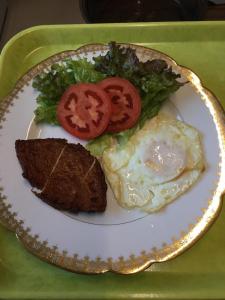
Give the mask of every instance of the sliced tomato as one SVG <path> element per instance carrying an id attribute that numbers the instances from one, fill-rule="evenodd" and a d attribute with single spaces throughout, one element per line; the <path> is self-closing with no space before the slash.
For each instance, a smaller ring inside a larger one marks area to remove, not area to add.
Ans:
<path id="1" fill-rule="evenodd" d="M 79 84 L 71 85 L 65 92 L 62 96 L 59 103 L 57 107 L 57 117 L 59 122 L 63 128 L 73 135 L 81 139 L 91 139 L 96 137 L 102 134 L 105 130 L 108 125 L 110 119 L 111 113 L 111 102 L 108 94 L 97 85 L 89 83 L 83 83 Z"/>
<path id="2" fill-rule="evenodd" d="M 119 132 L 125 130 L 134 126 L 138 119 L 140 115 L 141 111 L 141 101 L 139 93 L 135 86 L 125 79 L 117 77 L 112 77 L 105 79 L 98 84 L 110 97 L 112 106 L 112 114 L 109 123 L 109 125 L 106 130 L 109 132 Z"/>

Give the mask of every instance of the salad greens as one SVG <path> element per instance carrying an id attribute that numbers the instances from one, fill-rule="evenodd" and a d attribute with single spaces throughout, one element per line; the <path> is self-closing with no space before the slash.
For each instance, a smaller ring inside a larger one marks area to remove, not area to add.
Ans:
<path id="1" fill-rule="evenodd" d="M 173 72 L 171 67 L 169 67 L 165 61 L 160 59 L 149 60 L 145 62 L 140 62 L 134 49 L 121 46 L 112 41 L 109 45 L 109 50 L 105 55 L 94 58 L 94 63 L 89 62 L 85 59 L 75 61 L 70 58 L 65 60 L 62 64 L 53 64 L 50 69 L 42 74 L 36 76 L 33 82 L 33 87 L 39 91 L 39 95 L 37 98 L 38 107 L 35 111 L 35 118 L 36 122 L 46 122 L 52 124 L 58 124 L 56 117 L 56 107 L 61 96 L 69 85 L 80 82 L 88 82 L 95 83 L 107 77 L 116 76 L 128 79 L 139 91 L 142 103 L 142 109 L 140 117 L 136 125 L 132 128 L 119 133 L 110 134 L 106 133 L 88 143 L 87 147 L 93 155 L 99 156 L 111 143 L 112 138 L 115 138 L 121 146 L 140 128 L 144 125 L 145 121 L 153 117 L 157 114 L 165 100 L 167 100 L 171 94 L 178 90 L 184 84 L 176 80 L 181 76 Z"/>

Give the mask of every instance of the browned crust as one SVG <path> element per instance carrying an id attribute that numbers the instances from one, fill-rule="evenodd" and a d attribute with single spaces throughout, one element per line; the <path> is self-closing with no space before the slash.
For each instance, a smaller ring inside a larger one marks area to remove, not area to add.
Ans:
<path id="1" fill-rule="evenodd" d="M 54 207 L 61 210 L 66 210 L 74 212 L 82 211 L 89 212 L 103 212 L 106 207 L 106 195 L 107 187 L 104 174 L 97 159 L 92 156 L 81 144 L 67 144 L 66 140 L 56 139 L 35 139 L 37 140 L 16 141 L 16 147 L 17 155 L 23 170 L 23 176 L 29 180 L 32 186 L 42 189 L 42 191 L 33 193 L 45 202 Z M 52 148 L 54 154 L 52 159 L 46 162 L 50 155 Z M 39 157 L 39 152 L 47 152 L 44 154 Z M 58 146 L 58 151 L 51 146 Z M 43 167 L 48 167 L 47 172 Z M 31 151 L 28 150 L 31 146 Z M 44 158 L 46 161 L 42 161 Z"/>
<path id="2" fill-rule="evenodd" d="M 46 139 L 22 140 L 16 140 L 15 147 L 18 159 L 21 165 L 23 171 L 22 175 L 29 181 L 32 186 L 37 188 L 42 189 L 50 174 L 57 158 L 59 156 L 60 152 L 66 144 L 66 139 L 58 139 L 48 138 Z"/>

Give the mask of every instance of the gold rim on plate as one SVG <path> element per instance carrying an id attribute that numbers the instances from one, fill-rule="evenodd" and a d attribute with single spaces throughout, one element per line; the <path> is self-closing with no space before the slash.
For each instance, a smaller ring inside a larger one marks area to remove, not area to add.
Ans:
<path id="1" fill-rule="evenodd" d="M 152 58 L 159 58 L 163 59 L 185 77 L 188 79 L 207 107 L 213 119 L 217 130 L 220 150 L 220 163 L 218 171 L 219 179 L 216 185 L 212 198 L 208 200 L 208 208 L 202 211 L 202 216 L 198 217 L 194 224 L 190 224 L 187 232 L 181 232 L 179 238 L 173 240 L 171 244 L 163 244 L 161 248 L 153 248 L 148 252 L 143 250 L 138 256 L 132 255 L 127 259 L 120 257 L 116 260 L 110 258 L 103 260 L 99 257 L 92 261 L 88 256 L 81 258 L 76 254 L 69 256 L 66 251 L 60 252 L 56 246 L 50 247 L 47 241 L 40 241 L 38 235 L 33 236 L 30 232 L 30 228 L 24 228 L 24 222 L 17 219 L 17 213 L 11 211 L 11 205 L 7 203 L 3 187 L 0 187 L 0 222 L 6 227 L 14 232 L 21 243 L 33 254 L 47 262 L 68 270 L 74 272 L 91 274 L 96 273 L 103 273 L 109 271 L 124 274 L 131 274 L 148 268 L 152 263 L 166 261 L 177 256 L 193 245 L 209 228 L 220 213 L 222 206 L 222 197 L 225 190 L 225 119 L 222 107 L 213 93 L 204 87 L 196 74 L 188 68 L 178 65 L 174 60 L 164 53 L 146 47 L 130 44 L 120 44 L 126 47 L 131 47 L 137 51 L 139 55 L 147 56 Z M 70 50 L 61 52 L 50 57 L 33 67 L 23 76 L 18 81 L 11 93 L 0 103 L 0 123 L 5 120 L 5 115 L 8 111 L 9 107 L 17 97 L 18 93 L 21 92 L 28 82 L 45 69 L 53 64 L 71 56 L 85 54 L 89 52 L 104 51 L 108 49 L 108 45 L 98 44 L 91 44 L 80 47 L 76 50 Z"/>

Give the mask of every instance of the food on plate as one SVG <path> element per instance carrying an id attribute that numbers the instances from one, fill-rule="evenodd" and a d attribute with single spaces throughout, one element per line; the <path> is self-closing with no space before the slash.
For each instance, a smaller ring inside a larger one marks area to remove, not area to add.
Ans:
<path id="1" fill-rule="evenodd" d="M 199 133 L 196 129 L 184 123 L 165 114 L 161 113 L 144 124 L 143 128 L 136 132 L 124 146 L 120 146 L 115 144 L 103 152 L 103 165 L 104 171 L 116 198 L 118 202 L 121 206 L 129 209 L 133 208 L 137 208 L 150 213 L 158 210 L 188 190 L 198 179 L 204 168 L 204 162 Z"/>
<path id="2" fill-rule="evenodd" d="M 110 120 L 108 126 L 106 130 L 108 132 L 120 132 L 127 129 L 133 127 L 136 123 L 140 115 L 141 111 L 141 101 L 139 93 L 137 89 L 128 80 L 118 77 L 109 77 L 100 82 L 99 85 L 109 96 L 111 101 L 112 109 Z"/>
<path id="3" fill-rule="evenodd" d="M 137 90 L 141 101 L 141 107 L 135 102 L 135 106 L 132 112 L 125 116 L 127 120 L 122 118 L 120 126 L 110 125 L 107 130 L 99 131 L 95 138 L 91 135 L 92 140 L 88 143 L 87 147 L 92 154 L 99 157 L 110 142 L 111 138 L 115 138 L 119 144 L 125 144 L 134 133 L 144 126 L 145 122 L 158 114 L 161 107 L 166 100 L 184 84 L 184 82 L 178 81 L 180 74 L 175 73 L 165 60 L 159 59 L 152 59 L 145 61 L 141 61 L 132 45 L 121 45 L 111 42 L 108 51 L 98 56 L 93 57 L 90 61 L 84 58 L 68 58 L 58 63 L 56 63 L 34 78 L 33 86 L 39 93 L 37 100 L 37 107 L 35 111 L 35 121 L 38 123 L 43 122 L 55 125 L 64 125 L 69 123 L 57 119 L 57 107 L 62 96 L 69 87 L 74 84 L 89 83 L 100 85 L 111 80 L 115 76 L 115 80 L 119 78 L 120 82 L 126 82 L 128 86 L 135 86 L 128 91 Z M 117 113 L 118 111 L 118 106 L 113 105 L 113 118 L 120 117 Z M 66 128 L 74 133 L 70 125 Z M 137 94 L 132 92 L 132 95 Z"/>
<path id="4" fill-rule="evenodd" d="M 62 95 L 69 86 L 76 83 L 95 83 L 100 81 L 106 77 L 105 75 L 95 70 L 94 65 L 85 59 L 74 60 L 71 58 L 67 58 L 61 63 L 54 63 L 50 68 L 45 70 L 36 76 L 33 81 L 32 85 L 34 89 L 38 91 L 38 95 L 36 99 L 37 103 L 37 107 L 34 112 L 35 114 L 35 123 L 45 123 L 55 125 L 59 125 L 56 115 L 56 111 L 57 105 Z"/>
<path id="5" fill-rule="evenodd" d="M 61 126 L 67 131 L 78 138 L 86 140 L 95 138 L 102 134 L 104 131 L 111 132 L 119 132 L 134 126 L 138 119 L 141 111 L 141 102 L 138 90 L 127 80 L 119 77 L 114 77 L 103 80 L 99 84 L 87 83 L 82 83 L 71 85 L 63 94 L 57 107 L 57 118 Z"/>
<path id="6" fill-rule="evenodd" d="M 29 181 L 32 186 L 37 188 L 42 189 L 50 175 L 51 171 L 53 168 L 61 152 L 64 148 L 66 144 L 66 139 L 43 139 L 41 140 L 35 139 L 33 140 L 18 140 L 15 142 L 15 146 L 18 159 L 20 162 L 23 171 L 22 175 Z"/>
<path id="7" fill-rule="evenodd" d="M 111 115 L 111 101 L 109 96 L 100 86 L 90 83 L 81 83 L 72 85 L 64 92 L 57 107 L 57 118 L 62 127 L 70 133 L 75 136 L 81 139 L 91 139 L 96 137 L 103 133 L 107 127 L 109 123 Z"/>
<path id="8" fill-rule="evenodd" d="M 109 45 L 109 50 L 105 55 L 101 55 L 97 57 L 94 57 L 95 70 L 101 72 L 108 77 L 112 77 L 112 76 L 124 78 L 128 80 L 138 89 L 141 99 L 141 113 L 135 125 L 129 129 L 116 133 L 106 133 L 94 139 L 87 144 L 87 148 L 94 156 L 101 156 L 103 152 L 111 142 L 112 138 L 117 140 L 120 145 L 124 145 L 134 133 L 143 127 L 146 121 L 157 115 L 160 109 L 166 100 L 181 87 L 186 83 L 177 80 L 182 76 L 179 74 L 175 73 L 165 60 L 159 59 L 152 59 L 142 62 L 136 54 L 136 50 L 130 45 L 126 45 L 122 46 L 112 42 Z"/>
<path id="9" fill-rule="evenodd" d="M 96 157 L 100 158 L 105 174 L 118 202 L 122 207 L 130 209 L 135 208 L 148 212 L 157 211 L 186 191 L 196 182 L 204 168 L 204 162 L 199 134 L 196 129 L 160 111 L 165 101 L 185 83 L 177 80 L 182 76 L 174 72 L 165 60 L 159 59 L 141 60 L 133 45 L 121 45 L 111 42 L 107 51 L 98 56 L 94 55 L 90 61 L 80 57 L 68 58 L 64 61 L 55 64 L 34 79 L 32 86 L 40 92 L 37 100 L 38 106 L 35 112 L 35 121 L 61 125 L 66 130 L 74 136 L 88 141 L 85 147 Z M 71 186 L 76 167 L 63 169 L 65 156 L 70 157 L 70 152 L 75 146 L 66 144 L 56 168 L 54 167 L 38 196 L 48 202 L 54 202 L 55 207 L 63 198 L 70 208 L 71 206 L 71 188 L 60 189 L 60 181 L 63 177 L 63 187 Z M 78 196 L 77 185 L 78 179 L 74 187 Z M 83 157 L 81 165 L 86 165 Z M 88 200 L 91 196 L 85 196 Z"/>
<path id="10" fill-rule="evenodd" d="M 41 191 L 32 191 L 45 202 L 58 209 L 76 212 L 80 211 L 91 212 L 103 212 L 106 207 L 106 196 L 107 186 L 105 182 L 104 174 L 98 161 L 80 144 L 70 144 L 64 139 L 59 139 L 50 138 L 46 139 L 22 140 L 17 140 L 15 145 L 17 156 L 23 170 L 23 175 L 30 183 L 34 187 Z"/>

